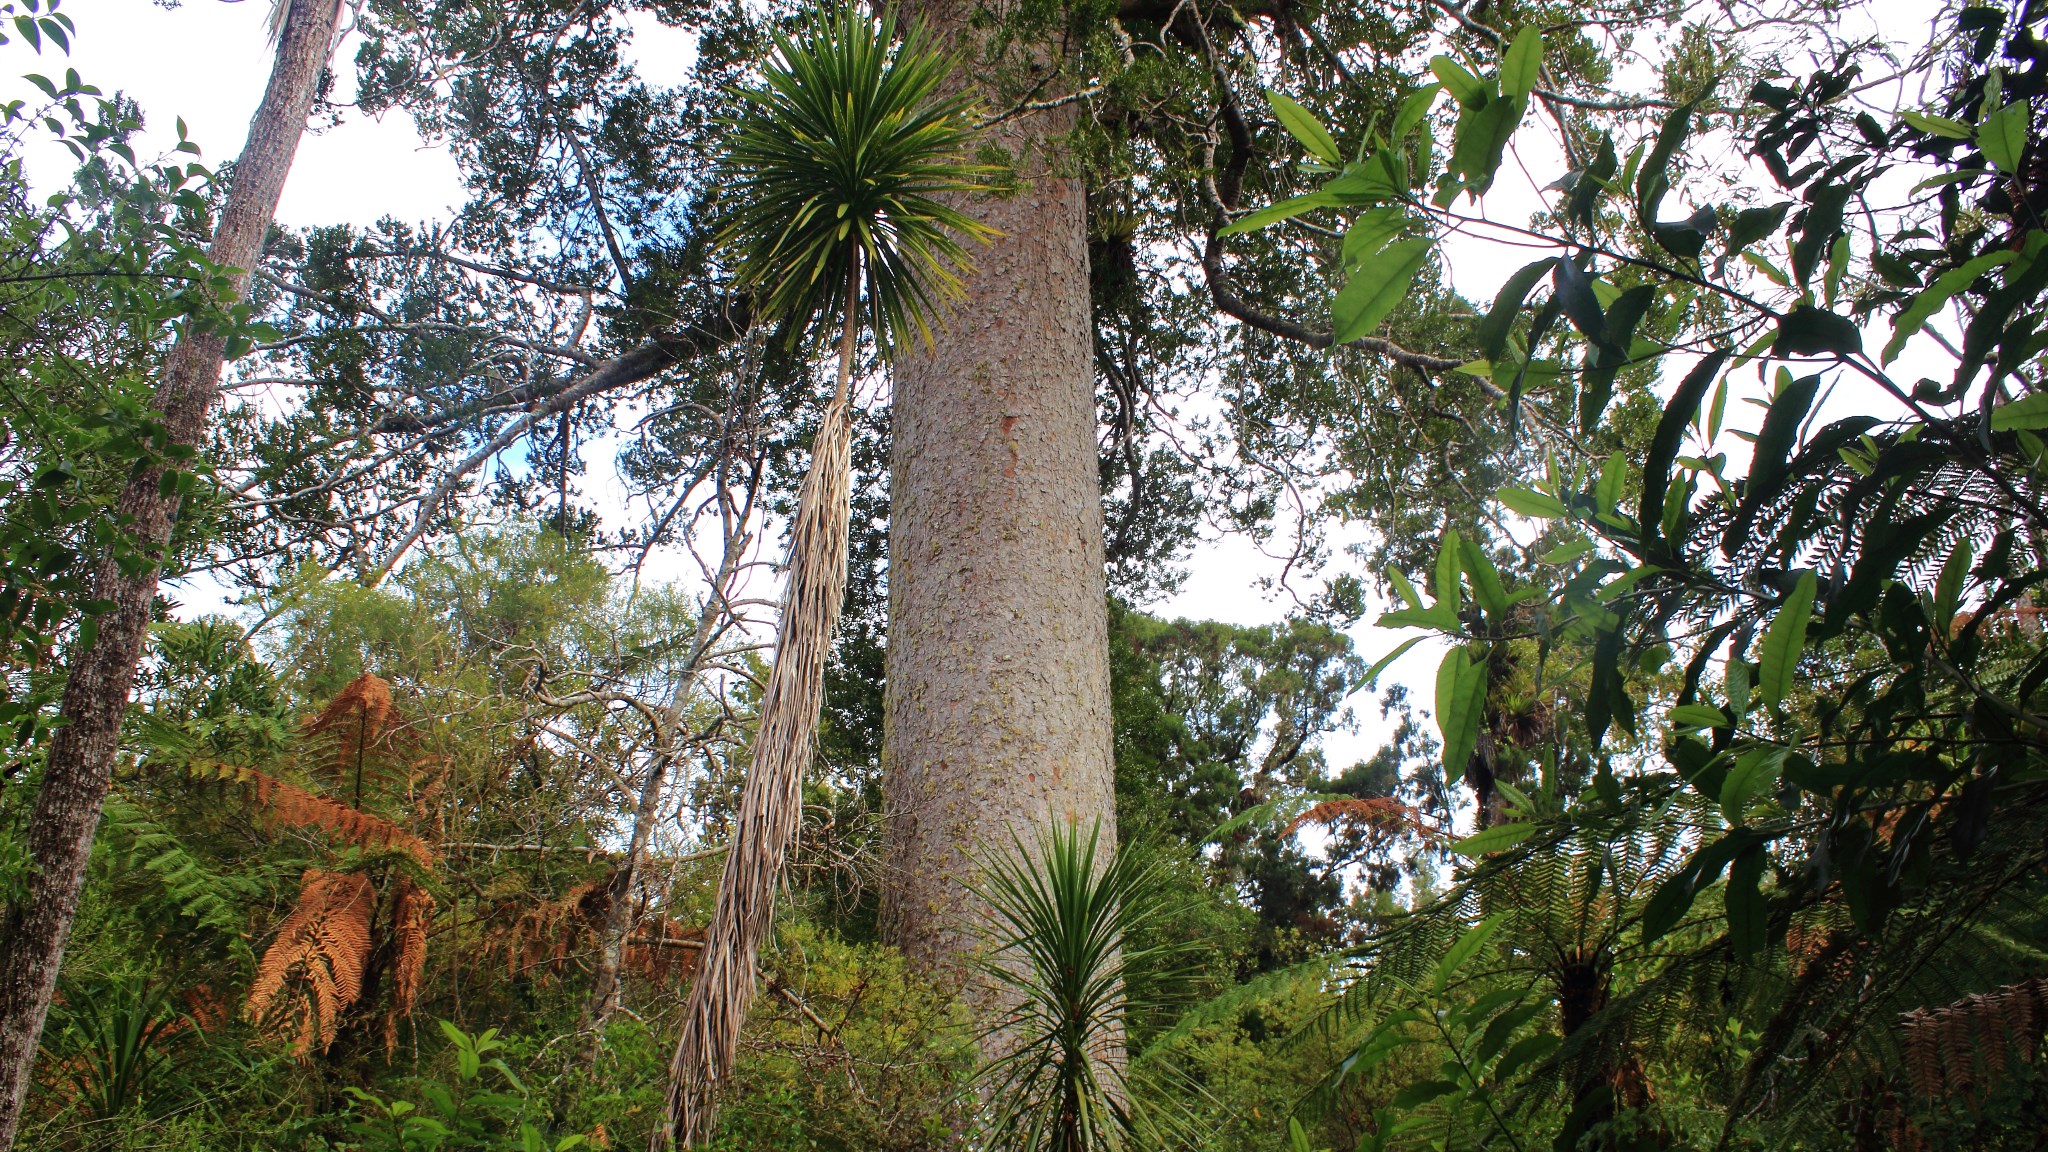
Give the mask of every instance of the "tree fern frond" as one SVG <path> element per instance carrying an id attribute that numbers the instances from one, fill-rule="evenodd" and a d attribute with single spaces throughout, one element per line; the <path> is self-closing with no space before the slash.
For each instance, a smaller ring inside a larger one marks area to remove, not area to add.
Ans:
<path id="1" fill-rule="evenodd" d="M 176 836 L 157 823 L 138 805 L 118 794 L 110 794 L 103 810 L 102 833 L 128 867 L 159 884 L 180 915 L 220 935 L 235 949 L 247 953 L 242 920 L 237 910 L 238 903 L 254 894 L 256 886 L 240 876 L 218 874 L 199 861 Z"/>
<path id="2" fill-rule="evenodd" d="M 358 873 L 336 873 L 310 868 L 303 876 L 300 897 L 263 956 L 245 1002 L 246 1017 L 267 1032 L 288 1040 L 294 1053 L 303 1058 L 329 1047 L 338 1031 L 342 1017 L 361 995 L 366 970 L 371 958 L 371 923 L 377 896 L 367 878 Z"/>

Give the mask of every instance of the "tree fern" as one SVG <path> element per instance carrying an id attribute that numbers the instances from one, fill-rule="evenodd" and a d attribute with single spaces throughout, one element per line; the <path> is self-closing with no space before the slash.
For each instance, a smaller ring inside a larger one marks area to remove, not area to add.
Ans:
<path id="1" fill-rule="evenodd" d="M 178 838 L 155 821 L 138 805 L 117 793 L 109 796 L 103 814 L 102 832 L 120 864 L 134 874 L 146 877 L 161 888 L 165 899 L 182 916 L 199 927 L 220 934 L 238 954 L 254 959 L 245 937 L 246 918 L 237 910 L 260 893 L 260 886 L 245 875 L 219 873 L 203 864 Z"/>

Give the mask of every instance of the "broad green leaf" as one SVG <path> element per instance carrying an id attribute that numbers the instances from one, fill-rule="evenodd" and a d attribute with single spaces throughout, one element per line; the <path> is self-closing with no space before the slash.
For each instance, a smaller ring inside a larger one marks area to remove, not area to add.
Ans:
<path id="1" fill-rule="evenodd" d="M 1451 649 L 1440 664 L 1436 684 L 1435 709 L 1442 739 L 1442 752 L 1447 782 L 1454 785 L 1461 779 L 1476 745 L 1486 688 L 1486 660 L 1472 660 L 1461 645 Z"/>
<path id="2" fill-rule="evenodd" d="M 1669 187 L 1669 164 L 1690 133 L 1692 113 L 1710 92 L 1712 88 L 1667 114 L 1655 143 L 1635 175 L 1636 198 L 1641 219 L 1646 226 L 1656 223 L 1661 202 Z"/>
<path id="3" fill-rule="evenodd" d="M 2039 430 L 2048 429 L 2048 392 L 2038 392 L 1997 408 L 1992 411 L 1991 426 L 1994 431 Z"/>
<path id="4" fill-rule="evenodd" d="M 1461 536 L 1455 528 L 1447 528 L 1442 535 L 1434 573 L 1434 589 L 1439 608 L 1447 606 L 1454 614 L 1461 601 L 1459 578 L 1462 572 L 1463 557 Z"/>
<path id="5" fill-rule="evenodd" d="M 1748 478 L 1737 514 L 1723 534 L 1722 545 L 1724 553 L 1730 556 L 1747 541 L 1750 530 L 1765 504 L 1777 497 L 1786 480 L 1798 430 L 1815 398 L 1820 381 L 1819 375 L 1808 375 L 1782 387 L 1772 402 L 1754 441 Z"/>
<path id="6" fill-rule="evenodd" d="M 1887 366 L 1895 359 L 1910 338 L 1921 330 L 1927 321 L 1955 295 L 1963 291 L 1988 271 L 2012 261 L 2017 254 L 2010 250 L 2001 250 L 1976 257 L 1940 276 L 1934 283 L 1918 293 L 1894 321 L 1894 332 L 1882 353 L 1882 362 Z"/>
<path id="7" fill-rule="evenodd" d="M 1503 57 L 1499 78 L 1501 90 L 1505 95 L 1526 100 L 1537 84 L 1543 57 L 1543 37 L 1538 27 L 1532 24 L 1522 27 Z"/>
<path id="8" fill-rule="evenodd" d="M 1526 1066 L 1547 1057 L 1562 1043 L 1561 1038 L 1553 1034 L 1546 1033 L 1523 1038 L 1510 1047 L 1492 1070 L 1497 1083 L 1505 1083 Z"/>
<path id="9" fill-rule="evenodd" d="M 1564 517 L 1568 511 L 1565 505 L 1554 497 L 1529 489 L 1511 486 L 1501 489 L 1497 495 L 1501 503 L 1516 513 L 1527 517 L 1541 519 L 1555 519 Z"/>
<path id="10" fill-rule="evenodd" d="M 1745 659 L 1731 658 L 1726 663 L 1723 683 L 1730 709 L 1738 719 L 1748 711 L 1751 693 L 1754 685 L 1753 665 Z"/>
<path id="11" fill-rule="evenodd" d="M 1723 814 L 1730 823 L 1739 826 L 1751 800 L 1776 780 L 1787 755 L 1785 747 L 1765 746 L 1752 749 L 1738 757 L 1723 786 L 1720 799 Z"/>
<path id="12" fill-rule="evenodd" d="M 1246 215 L 1219 230 L 1218 236 L 1234 235 L 1258 230 L 1319 208 L 1338 206 L 1346 202 L 1342 196 L 1326 191 L 1318 191 L 1290 198 Z"/>
<path id="13" fill-rule="evenodd" d="M 1693 423 L 1709 384 L 1717 380 L 1719 371 L 1729 354 L 1728 349 L 1719 349 L 1703 358 L 1684 377 L 1662 413 L 1645 458 L 1637 520 L 1646 543 L 1652 543 L 1663 522 L 1666 496 L 1670 488 L 1671 470 L 1686 428 Z"/>
<path id="14" fill-rule="evenodd" d="M 1564 565 L 1592 551 L 1594 545 L 1591 539 L 1582 539 L 1562 544 L 1546 553 L 1540 558 L 1544 563 L 1554 565 Z"/>
<path id="15" fill-rule="evenodd" d="M 1469 107 L 1484 98 L 1488 90 L 1482 81 L 1449 56 L 1440 54 L 1429 60 L 1429 66 L 1445 88 L 1462 107 Z"/>
<path id="16" fill-rule="evenodd" d="M 1986 159 L 2001 171 L 2009 175 L 2017 174 L 2030 126 L 2030 108 L 2026 100 L 2015 100 L 1992 113 L 1976 128 L 1975 139 Z"/>
<path id="17" fill-rule="evenodd" d="M 1799 304 L 1781 318 L 1777 331 L 1776 350 L 1785 356 L 1814 356 L 1824 354 L 1843 356 L 1853 355 L 1862 349 L 1861 334 L 1855 322 L 1838 314 L 1806 304 Z"/>
<path id="18" fill-rule="evenodd" d="M 1774 233 L 1782 223 L 1788 211 L 1794 205 L 1789 200 L 1769 207 L 1754 207 L 1739 211 L 1729 229 L 1726 251 L 1731 255 L 1741 252 L 1750 245 Z"/>
<path id="19" fill-rule="evenodd" d="M 1359 682 L 1370 686 L 1386 668 L 1425 638 L 1418 636 L 1405 641 L 1399 645 L 1386 656 L 1375 662 L 1365 673 Z"/>
<path id="20" fill-rule="evenodd" d="M 1744 848 L 1731 863 L 1724 898 L 1729 927 L 1730 940 L 1739 956 L 1751 959 L 1763 950 L 1767 942 L 1768 903 L 1759 888 L 1767 860 L 1764 844 L 1757 843 Z"/>
<path id="21" fill-rule="evenodd" d="M 1418 89 L 1404 100 L 1395 120 L 1390 138 L 1397 146 L 1425 119 L 1437 96 L 1443 89 L 1442 84 L 1429 84 Z"/>
<path id="22" fill-rule="evenodd" d="M 1478 1045 L 1472 1052 L 1471 1061 L 1474 1065 L 1484 1065 L 1499 1053 L 1513 1034 L 1532 1019 L 1550 1010 L 1552 1006 L 1546 1000 L 1512 1007 L 1494 1018 L 1487 1026 Z M 1528 991 L 1521 989 L 1507 989 L 1509 993 L 1518 999 L 1528 996 Z"/>
<path id="23" fill-rule="evenodd" d="M 1725 713 L 1718 707 L 1700 704 L 1674 706 L 1670 715 L 1674 727 L 1685 729 L 1720 728 L 1729 727 L 1730 723 Z"/>
<path id="24" fill-rule="evenodd" d="M 1340 249 L 1341 265 L 1347 273 L 1381 250 L 1405 228 L 1408 222 L 1405 214 L 1399 207 L 1383 206 L 1364 211 L 1355 219 L 1346 234 Z"/>
<path id="25" fill-rule="evenodd" d="M 1987 170 L 1979 168 L 1970 168 L 1958 171 L 1944 173 L 1924 180 L 1908 190 L 1907 197 L 1911 201 L 1925 191 L 1967 181 L 1984 178 L 1990 174 Z"/>
<path id="26" fill-rule="evenodd" d="M 1282 126 L 1316 157 L 1332 167 L 1341 167 L 1344 163 L 1341 152 L 1330 133 L 1312 113 L 1291 98 L 1270 88 L 1266 93 L 1266 99 Z"/>
<path id="27" fill-rule="evenodd" d="M 1324 184 L 1322 191 L 1341 197 L 1345 203 L 1352 204 L 1399 199 L 1409 190 L 1386 150 L 1380 150 L 1364 163 L 1351 165 L 1347 171 Z"/>
<path id="28" fill-rule="evenodd" d="M 1464 188 L 1476 196 L 1485 192 L 1490 187 L 1503 159 L 1505 147 L 1522 118 L 1523 101 L 1505 97 L 1488 97 L 1480 103 L 1463 107 L 1454 131 L 1452 153 L 1447 165 L 1447 172 L 1459 178 Z"/>
<path id="29" fill-rule="evenodd" d="M 1660 884 L 1645 906 L 1642 922 L 1642 939 L 1644 943 L 1653 942 L 1674 928 L 1690 908 L 1699 890 L 1712 884 L 1735 853 L 1748 842 L 1740 833 L 1732 832 L 1699 849 L 1680 870 Z"/>
<path id="30" fill-rule="evenodd" d="M 1553 258 L 1530 263 L 1517 270 L 1503 285 L 1489 311 L 1475 326 L 1475 338 L 1484 357 L 1490 361 L 1499 360 L 1504 352 L 1516 316 L 1520 313 L 1528 295 L 1537 281 L 1550 272 L 1555 262 Z"/>
<path id="31" fill-rule="evenodd" d="M 1613 580 L 1599 587 L 1595 593 L 1595 599 L 1602 603 L 1609 603 L 1631 590 L 1635 584 L 1661 571 L 1656 565 L 1640 564 L 1623 572 Z"/>
<path id="32" fill-rule="evenodd" d="M 1603 463 L 1594 491 L 1597 509 L 1603 513 L 1612 513 L 1618 506 L 1628 470 L 1626 454 L 1617 451 L 1610 454 Z"/>
<path id="33" fill-rule="evenodd" d="M 1528 839 L 1537 828 L 1533 823 L 1519 822 L 1495 825 L 1451 844 L 1450 851 L 1462 855 L 1476 857 L 1503 850 Z"/>
<path id="34" fill-rule="evenodd" d="M 1392 243 L 1359 264 L 1337 296 L 1332 309 L 1335 345 L 1342 345 L 1371 334 L 1406 297 L 1415 276 L 1429 256 L 1433 243 L 1427 238 L 1418 237 Z"/>
<path id="35" fill-rule="evenodd" d="M 1499 927 L 1505 914 L 1496 913 L 1462 934 L 1439 962 L 1433 974 L 1432 989 L 1440 992 L 1460 968 L 1476 954 Z"/>
<path id="36" fill-rule="evenodd" d="M 1408 1110 L 1458 1091 L 1458 1085 L 1449 1079 L 1431 1079 L 1410 1084 L 1395 1095 L 1390 1103 L 1394 1110 Z"/>
<path id="37" fill-rule="evenodd" d="M 1905 109 L 1900 117 L 1916 129 L 1935 135 L 1958 140 L 1970 140 L 1974 134 L 1970 126 L 1954 119 Z"/>
<path id="38" fill-rule="evenodd" d="M 1465 542 L 1463 548 L 1463 566 L 1470 576 L 1475 599 L 1484 613 L 1497 620 L 1504 616 L 1510 604 L 1496 568 L 1482 546 L 1476 542 Z"/>
<path id="39" fill-rule="evenodd" d="M 1420 593 L 1404 572 L 1395 565 L 1389 564 L 1385 570 L 1397 593 L 1409 607 L 1419 610 L 1425 608 Z"/>
<path id="40" fill-rule="evenodd" d="M 1458 623 L 1454 613 L 1442 611 L 1438 606 L 1427 609 L 1406 608 L 1385 612 L 1374 622 L 1378 628 L 1424 628 L 1439 631 L 1455 630 Z"/>
<path id="41" fill-rule="evenodd" d="M 1765 275 L 1771 281 L 1781 287 L 1790 287 L 1790 276 L 1769 260 L 1751 251 L 1745 250 L 1740 253 L 1741 260 Z M 1771 339 L 1775 340 L 1775 329 L 1765 335 Z M 1747 351 L 1744 358 L 1748 358 L 1753 354 Z"/>
<path id="42" fill-rule="evenodd" d="M 1969 536 L 1963 536 L 1958 541 L 1939 574 L 1934 595 L 1935 609 L 1933 624 L 1938 628 L 1946 627 L 1948 621 L 1952 621 L 1959 611 L 1962 590 L 1966 584 L 1974 557 L 1974 548 Z"/>
<path id="43" fill-rule="evenodd" d="M 1412 1010 L 1404 1009 L 1391 1014 L 1380 1022 L 1339 1066 L 1338 1079 L 1355 1070 L 1368 1070 L 1394 1052 L 1414 1042 L 1411 1038 L 1399 1030 L 1402 1025 L 1416 1021 L 1420 1017 Z"/>
<path id="44" fill-rule="evenodd" d="M 1813 571 L 1801 575 L 1793 590 L 1786 598 L 1764 635 L 1759 654 L 1758 691 L 1767 704 L 1781 704 L 1789 692 L 1798 663 L 1804 651 L 1805 639 L 1817 591 L 1817 578 Z"/>
<path id="45" fill-rule="evenodd" d="M 1395 565 L 1389 564 L 1385 570 L 1395 588 L 1397 593 L 1411 608 L 1420 609 L 1424 607 L 1420 594 L 1408 577 Z"/>

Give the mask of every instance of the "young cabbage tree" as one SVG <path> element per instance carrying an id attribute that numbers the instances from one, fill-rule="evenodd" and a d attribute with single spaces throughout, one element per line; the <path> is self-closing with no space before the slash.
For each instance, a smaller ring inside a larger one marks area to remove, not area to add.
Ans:
<path id="1" fill-rule="evenodd" d="M 737 1038 L 755 989 L 758 952 L 770 926 L 774 893 L 799 824 L 801 782 L 810 762 L 831 636 L 843 600 L 848 548 L 852 376 L 862 322 L 884 358 L 912 337 L 928 340 L 940 306 L 959 294 L 964 241 L 992 233 L 937 197 L 976 188 L 983 171 L 963 158 L 973 127 L 965 101 L 942 93 L 949 65 L 920 28 L 898 40 L 893 19 L 874 20 L 850 8 L 812 21 L 794 39 L 779 36 L 761 87 L 743 92 L 725 164 L 733 210 L 720 240 L 738 255 L 736 277 L 766 321 L 782 324 L 789 341 L 837 326 L 838 355 L 835 387 L 816 437 L 791 534 L 776 656 L 760 709 L 759 729 L 703 955 L 672 1064 L 666 1123 L 652 1135 L 656 1150 L 671 1138 L 686 1146 L 709 1136 L 717 1090 L 732 1068 Z"/>
<path id="2" fill-rule="evenodd" d="M 988 859 L 977 894 L 991 909 L 979 968 L 1009 1007 L 990 1022 L 984 1037 L 990 1058 L 980 1072 L 979 1145 L 1001 1152 L 1115 1152 L 1135 1146 L 1176 1143 L 1182 1118 L 1174 1108 L 1156 1107 L 1173 1096 L 1200 1092 L 1191 1082 L 1174 1082 L 1166 1092 L 1156 1078 L 1171 1071 L 1156 1065 L 1136 1070 L 1126 1052 L 1126 1029 L 1133 972 L 1172 966 L 1183 946 L 1140 943 L 1144 930 L 1170 911 L 1162 872 L 1128 844 L 1105 846 L 1100 820 L 1087 828 L 1056 819 L 1041 832 L 1034 850 L 1013 836 L 1010 852 Z"/>

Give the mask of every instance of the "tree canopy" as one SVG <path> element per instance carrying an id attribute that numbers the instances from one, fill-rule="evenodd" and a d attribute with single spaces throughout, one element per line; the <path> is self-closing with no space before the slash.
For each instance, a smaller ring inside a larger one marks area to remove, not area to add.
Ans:
<path id="1" fill-rule="evenodd" d="M 1851 1 L 990 4 L 946 34 L 859 8 L 696 2 L 370 0 L 354 5 L 316 117 L 404 113 L 455 158 L 467 199 L 448 220 L 270 228 L 244 296 L 208 249 L 238 171 L 184 138 L 163 158 L 136 155 L 146 109 L 64 62 L 73 41 L 122 34 L 103 14 L 4 0 L 0 160 L 0 897 L 13 911 L 45 864 L 28 847 L 67 679 L 112 611 L 93 572 L 165 569 L 19 1130 L 23 1149 L 379 1149 L 661 1146 L 672 1051 L 720 900 L 776 661 L 775 565 L 829 428 L 849 437 L 847 580 L 759 979 L 706 1147 L 1272 1150 L 2040 1147 L 2048 1094 L 2048 652 L 2039 603 L 2048 549 L 2048 4 L 1955 0 L 1914 15 Z M 979 997 L 894 948 L 881 923 L 886 863 L 892 378 L 989 230 L 975 211 L 1057 177 L 1084 189 L 1096 474 L 1102 505 L 1115 808 L 972 850 L 993 915 Z M 196 333 L 221 342 L 229 368 L 202 444 L 181 451 L 151 397 L 175 348 Z M 805 38 L 828 34 L 915 62 L 898 105 L 847 103 Z M 146 474 L 184 502 L 162 550 L 137 539 L 121 493 Z M 1199 605 L 1183 591 L 1246 552 L 1240 605 Z M 633 34 L 656 23 L 690 33 L 689 61 L 641 59 Z M 1056 112 L 1074 126 L 1030 145 L 1005 127 Z M 74 165 L 59 181 L 29 158 L 60 147 Z"/>

